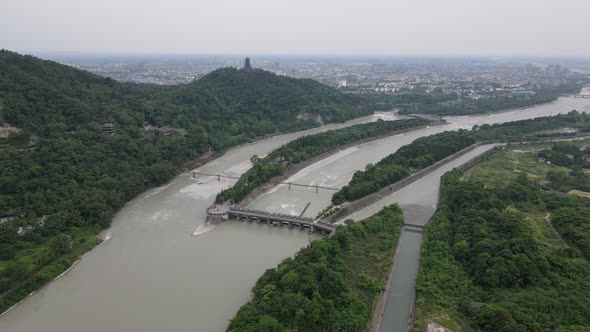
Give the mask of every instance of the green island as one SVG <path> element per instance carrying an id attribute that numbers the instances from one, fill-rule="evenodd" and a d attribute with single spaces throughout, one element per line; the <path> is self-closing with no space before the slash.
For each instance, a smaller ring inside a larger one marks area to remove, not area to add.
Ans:
<path id="1" fill-rule="evenodd" d="M 301 137 L 290 142 L 269 153 L 266 157 L 253 160 L 253 167 L 243 174 L 234 186 L 223 191 L 217 195 L 216 202 L 230 201 L 236 203 L 242 200 L 255 189 L 276 176 L 283 175 L 292 166 L 348 144 L 392 134 L 402 130 L 427 125 L 429 121 L 421 119 L 410 119 L 408 120 L 387 121 L 379 120 L 371 123 L 361 124 L 339 129 Z"/>
<path id="2" fill-rule="evenodd" d="M 338 205 L 346 201 L 352 201 L 373 193 L 408 176 L 415 171 L 426 167 L 475 143 L 475 139 L 465 130 L 451 131 L 420 138 L 409 144 L 404 146 L 375 164 L 371 164 L 367 165 L 365 171 L 359 171 L 355 172 L 350 182 L 340 190 L 334 194 L 332 200 L 333 204 Z"/>
<path id="3" fill-rule="evenodd" d="M 396 245 L 403 222 L 403 213 L 398 206 L 392 204 L 371 217 L 347 227 L 339 227 L 334 236 L 314 241 L 307 247 L 301 250 L 292 258 L 285 259 L 278 267 L 266 271 L 259 279 L 253 289 L 253 299 L 243 306 L 231 321 L 227 331 L 253 332 L 264 331 L 369 331 L 375 305 L 386 284 L 391 266 Z"/>
<path id="4" fill-rule="evenodd" d="M 454 331 L 590 331 L 590 227 L 588 223 L 590 208 L 587 190 L 590 176 L 586 173 L 589 139 L 579 141 L 515 145 L 510 145 L 491 154 L 473 169 L 470 165 L 444 175 L 440 206 L 432 220 L 426 227 L 417 282 L 417 305 L 415 331 L 426 331 L 429 324 L 437 324 Z"/>
<path id="5" fill-rule="evenodd" d="M 485 92 L 476 87 L 480 92 L 477 98 L 468 98 L 465 93 L 460 95 L 456 93 L 445 94 L 441 88 L 437 88 L 428 93 L 424 87 L 418 85 L 412 90 L 386 94 L 371 94 L 366 97 L 383 105 L 385 109 L 399 108 L 400 114 L 423 113 L 445 116 L 450 115 L 468 115 L 501 111 L 518 108 L 527 107 L 554 101 L 562 94 L 573 94 L 578 93 L 587 81 L 577 78 L 568 80 L 559 85 L 538 85 L 530 91 L 523 91 L 518 93 L 496 89 Z"/>
<path id="6" fill-rule="evenodd" d="M 588 304 L 577 306 L 587 295 L 588 276 L 582 284 L 575 283 L 579 276 L 590 271 L 583 258 L 587 250 L 588 237 L 578 237 L 590 210 L 580 210 L 582 203 L 590 207 L 590 201 L 575 195 L 590 195 L 590 193 L 576 191 L 584 181 L 572 181 L 579 173 L 574 166 L 585 167 L 590 156 L 583 147 L 590 144 L 589 139 L 577 142 L 535 143 L 521 147 L 533 152 L 522 152 L 519 145 L 510 145 L 505 150 L 480 157 L 445 176 L 441 204 L 426 232 L 417 287 L 417 312 L 416 331 L 426 331 L 429 323 L 441 324 L 455 331 L 470 330 L 500 331 L 505 326 L 498 322 L 507 319 L 511 331 L 528 330 L 522 317 L 506 318 L 519 305 L 523 317 L 540 309 L 548 310 L 564 301 L 575 300 L 562 309 L 571 313 L 556 312 L 566 322 L 571 318 L 572 326 L 562 326 L 560 331 L 578 331 L 574 325 L 588 324 L 583 314 L 588 308 Z M 228 331 L 368 331 L 378 295 L 382 292 L 393 260 L 393 249 L 397 244 L 402 218 L 395 223 L 395 236 L 387 238 L 379 231 L 372 240 L 366 230 L 376 219 L 383 223 L 383 212 L 400 208 L 391 206 L 366 220 L 338 228 L 334 236 L 317 241 L 261 276 L 253 290 L 253 299 L 241 308 L 228 327 Z M 590 116 L 573 111 L 568 114 L 493 125 L 475 126 L 472 131 L 450 132 L 429 136 L 427 140 L 415 140 L 432 152 L 448 150 L 447 142 L 472 142 L 542 140 L 551 135 L 557 138 L 563 136 L 560 128 L 571 127 L 586 131 Z M 551 305 L 528 306 L 527 301 L 534 301 L 534 294 L 524 296 L 525 290 L 534 288 L 546 297 L 554 296 L 561 288 L 545 293 L 543 287 L 564 284 L 572 291 Z M 573 242 L 572 247 L 564 246 L 563 241 L 547 223 L 545 208 L 551 212 L 555 228 L 563 238 Z M 513 307 L 502 307 L 494 301 L 497 294 L 505 295 L 508 300 L 517 299 Z M 344 280 L 341 293 L 330 293 L 322 286 L 329 280 L 332 286 Z M 364 300 L 357 306 L 348 300 L 351 288 Z M 455 208 L 461 223 L 451 227 L 448 221 Z M 377 255 L 359 243 L 384 247 Z M 364 284 L 365 274 L 371 277 L 372 293 L 367 293 Z M 520 159 L 514 164 L 498 157 L 503 153 Z M 464 172 L 481 160 L 486 161 L 464 177 Z M 461 261 L 450 261 L 454 252 L 460 253 Z M 558 195 L 552 192 L 570 190 L 571 196 Z M 491 218 L 480 227 L 473 227 L 473 217 L 479 223 Z M 555 179 L 542 186 L 537 182 L 546 178 Z M 352 240 L 342 241 L 342 234 L 353 235 Z M 341 272 L 343 276 L 333 277 L 331 268 Z M 342 257 L 345 269 L 339 260 L 335 263 L 332 255 Z M 398 155 L 390 159 L 405 162 L 414 158 L 401 159 Z M 533 210 L 538 204 L 543 204 L 543 212 Z M 522 168 L 523 172 L 515 172 L 514 165 Z M 533 324 L 531 330 L 545 330 Z M 422 150 L 415 147 L 416 155 L 422 155 Z M 560 254 L 568 258 L 561 262 Z M 579 217 L 570 219 L 572 212 Z M 551 245 L 555 250 L 549 257 Z M 461 266 L 470 261 L 469 268 Z M 542 243 L 535 243 L 545 235 Z M 539 150 L 540 145 L 548 150 Z M 572 169 L 563 167 L 567 163 Z"/>
<path id="7" fill-rule="evenodd" d="M 100 242 L 96 235 L 103 229 L 108 227 L 115 212 L 136 195 L 168 181 L 188 162 L 195 160 L 203 162 L 233 146 L 276 133 L 295 131 L 319 126 L 323 123 L 339 122 L 373 113 L 370 105 L 358 96 L 346 95 L 312 80 L 287 78 L 261 70 L 244 71 L 232 68 L 221 68 L 187 85 L 165 86 L 122 83 L 50 61 L 0 50 L 0 127 L 11 129 L 12 135 L 0 139 L 0 285 L 0 313 L 4 311 L 47 282 L 62 273 L 82 254 Z"/>
<path id="8" fill-rule="evenodd" d="M 417 139 L 413 142 L 400 148 L 395 152 L 387 156 L 375 164 L 368 164 L 365 170 L 355 172 L 351 181 L 334 195 L 332 199 L 333 204 L 338 205 L 344 202 L 357 200 L 372 193 L 377 192 L 386 187 L 407 177 L 414 172 L 427 167 L 477 142 L 504 141 L 528 139 L 533 140 L 541 139 L 547 136 L 543 131 L 569 126 L 577 128 L 582 131 L 588 131 L 587 115 L 573 111 L 566 115 L 562 115 L 490 125 L 474 126 L 471 131 L 463 130 L 445 132 Z M 550 136 L 560 136 L 554 133 Z"/>

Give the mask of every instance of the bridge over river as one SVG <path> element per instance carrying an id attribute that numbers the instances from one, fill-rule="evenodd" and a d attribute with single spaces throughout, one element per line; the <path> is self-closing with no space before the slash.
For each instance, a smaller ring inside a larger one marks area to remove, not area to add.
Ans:
<path id="1" fill-rule="evenodd" d="M 333 191 L 337 191 L 341 189 L 339 188 L 329 187 L 317 185 L 309 185 L 297 183 L 289 182 L 285 182 L 269 180 L 268 183 L 279 184 L 283 184 L 288 185 L 288 189 L 291 189 L 291 186 L 311 188 L 315 188 L 317 194 L 320 189 L 328 190 Z M 240 179 L 240 177 L 223 174 L 213 174 L 193 171 L 193 178 L 197 178 L 197 175 L 211 177 L 217 177 L 218 182 L 222 178 L 226 178 L 238 180 Z"/>
<path id="2" fill-rule="evenodd" d="M 204 210 L 214 202 L 215 194 L 228 186 L 230 181 L 195 181 L 187 174 L 181 174 L 163 186 L 137 197 L 121 208 L 115 216 L 110 228 L 102 234 L 105 240 L 88 254 L 65 276 L 39 290 L 0 319 L 0 331 L 20 332 L 41 331 L 52 332 L 67 331 L 104 332 L 106 323 L 111 331 L 159 332 L 168 330 L 181 331 L 225 331 L 229 321 L 241 306 L 251 299 L 251 290 L 262 273 L 309 244 L 308 232 L 278 228 L 276 232 L 254 222 L 226 222 L 222 227 L 202 227 L 205 231 L 198 237 L 186 236 L 189 230 L 205 224 Z M 367 163 L 375 163 L 415 139 L 447 130 L 468 129 L 474 125 L 500 123 L 569 112 L 573 109 L 590 110 L 590 98 L 559 98 L 556 102 L 501 113 L 447 118 L 450 124 L 410 131 L 402 135 L 370 142 L 349 153 L 334 158 L 334 162 L 311 166 L 294 183 L 323 183 L 328 175 L 335 179 L 328 183 L 347 183 L 355 170 L 363 170 Z M 403 231 L 388 297 L 391 301 L 383 310 L 383 331 L 406 331 L 411 311 L 422 233 Z M 358 221 L 377 212 L 384 206 L 397 202 L 404 210 L 407 222 L 424 225 L 437 207 L 440 175 L 482 152 L 483 147 L 443 167 L 350 217 Z M 263 156 L 297 137 L 377 119 L 373 116 L 342 124 L 332 124 L 302 132 L 280 135 L 230 150 L 200 168 L 202 173 L 240 175 L 252 155 Z M 307 215 L 314 216 L 331 203 L 331 190 L 291 190 L 286 185 L 269 195 L 262 196 L 248 206 L 252 209 L 263 210 L 274 207 L 273 212 L 301 211 L 312 200 Z M 172 307 L 180 310 L 166 310 Z"/>
<path id="3" fill-rule="evenodd" d="M 576 98 L 590 98 L 590 94 L 559 94 L 559 96 L 563 97 Z"/>

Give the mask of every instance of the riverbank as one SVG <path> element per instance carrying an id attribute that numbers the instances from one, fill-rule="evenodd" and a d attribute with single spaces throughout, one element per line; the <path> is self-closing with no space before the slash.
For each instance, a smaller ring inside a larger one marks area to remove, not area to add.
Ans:
<path id="1" fill-rule="evenodd" d="M 287 132 L 279 132 L 265 135 L 251 141 L 232 146 L 220 152 L 212 151 L 210 155 L 205 158 L 202 156 L 192 161 L 187 161 L 181 168 L 182 171 L 176 175 L 182 174 L 184 172 L 190 171 L 216 159 L 231 151 L 244 148 L 251 145 L 259 144 L 272 139 L 278 136 L 300 133 L 303 133 L 307 131 L 319 130 L 321 132 L 352 126 L 357 124 L 368 123 L 372 121 L 362 121 L 363 118 L 369 118 L 381 114 L 386 114 L 397 115 L 398 111 L 393 111 L 389 112 L 377 112 L 370 115 L 365 115 L 339 123 L 324 123 L 317 126 L 297 131 Z M 324 129 L 329 127 L 336 127 L 338 128 L 322 130 Z M 395 121 L 393 120 L 384 120 L 387 121 Z M 401 116 L 405 118 L 405 115 Z M 357 121 L 361 120 L 361 122 Z"/>
<path id="2" fill-rule="evenodd" d="M 180 168 L 178 173 L 176 176 L 183 173 L 197 168 L 219 157 L 222 153 L 221 154 L 215 151 L 210 151 L 194 160 L 185 162 L 183 166 Z"/>
<path id="3" fill-rule="evenodd" d="M 81 250 L 74 248 L 71 253 L 58 258 L 50 263 L 45 265 L 20 284 L 0 296 L 0 314 L 4 314 L 22 303 L 33 294 L 57 279 L 67 271 L 71 271 L 74 267 L 76 262 L 80 261 L 84 255 L 103 242 L 99 239 L 99 235 L 104 229 L 98 229 L 89 234 Z M 270 141 L 280 135 L 284 135 L 285 137 L 301 135 L 307 132 L 320 131 L 326 131 L 332 128 L 346 127 L 361 123 L 369 122 L 373 120 L 373 116 L 364 116 L 341 123 L 324 125 L 295 132 L 279 133 L 268 135 L 252 141 L 237 145 L 220 152 L 212 151 L 206 153 L 194 160 L 186 162 L 178 168 L 175 174 L 165 183 L 160 186 L 165 188 L 174 178 L 191 170 L 197 168 L 222 157 L 229 152 L 249 146 L 259 144 L 266 141 Z M 128 203 L 135 200 L 146 192 L 157 187 L 147 187 L 123 205 L 121 209 Z"/>
<path id="4" fill-rule="evenodd" d="M 104 241 L 100 238 L 100 233 L 104 231 L 103 229 L 95 229 L 80 245 L 78 249 L 75 245 L 70 253 L 58 257 L 51 262 L 43 266 L 30 277 L 17 286 L 0 294 L 0 318 L 43 288 L 69 273 L 82 259 L 84 255 L 95 248 Z M 223 155 L 224 154 L 211 151 L 192 161 L 185 162 L 183 166 L 179 167 L 176 174 L 162 186 L 166 186 L 173 178 L 190 170 L 203 165 Z M 149 187 L 128 201 L 133 200 L 156 187 Z M 253 142 L 244 144 L 252 144 Z M 234 148 L 239 148 L 239 145 Z"/>
<path id="5" fill-rule="evenodd" d="M 563 195 L 555 205 L 557 197 L 543 190 L 537 182 L 559 166 L 539 162 L 534 148 L 528 153 L 519 152 L 528 148 L 517 146 L 491 152 L 445 175 L 442 201 L 433 221 L 426 229 L 421 257 L 422 262 L 418 276 L 418 304 L 415 329 L 424 332 L 431 323 L 437 323 L 454 331 L 471 330 L 583 330 L 589 326 L 587 298 L 589 279 L 583 274 L 571 273 L 588 269 L 588 261 L 581 255 L 569 255 L 570 250 L 546 222 L 546 215 L 574 207 L 571 211 L 587 205 L 589 201 Z M 520 249 L 517 256 L 509 250 L 516 245 Z M 538 276 L 534 278 L 513 278 L 514 275 Z M 505 188 L 518 188 L 513 195 L 504 195 L 511 190 Z M 494 274 L 496 279 L 481 279 Z M 509 272 L 497 273 L 507 266 Z M 527 257 L 527 264 L 520 261 L 521 257 Z M 492 256 L 495 264 L 488 264 Z M 477 236 L 485 232 L 485 237 Z"/>
<path id="6" fill-rule="evenodd" d="M 84 254 L 88 252 L 103 242 L 97 237 L 98 232 L 88 230 L 81 231 L 79 236 L 74 236 L 75 243 L 70 252 L 59 257 L 44 266 L 30 277 L 17 286 L 6 292 L 0 296 L 0 318 L 14 308 L 40 289 L 48 285 L 53 281 L 58 279 L 71 270 Z"/>
<path id="7" fill-rule="evenodd" d="M 390 270 L 387 278 L 385 287 L 378 297 L 378 300 L 375 306 L 371 323 L 371 332 L 379 332 L 384 312 L 386 302 L 393 276 L 395 262 L 397 259 L 403 234 L 403 225 L 400 225 L 399 235 L 394 253 Z M 405 216 L 404 219 L 405 222 Z"/>
<path id="8" fill-rule="evenodd" d="M 537 107 L 547 104 L 555 103 L 559 98 L 570 98 L 561 95 L 559 93 L 552 96 L 547 96 L 552 98 L 550 99 L 531 103 L 526 105 L 515 107 L 506 108 L 506 109 L 479 111 L 468 113 L 463 113 L 459 112 L 455 113 L 447 113 L 443 114 L 434 112 L 430 113 L 420 113 L 424 114 L 444 117 L 465 116 L 474 116 L 488 114 L 503 113 L 508 112 Z M 581 91 L 588 88 L 588 86 L 581 86 L 573 93 L 581 93 Z M 401 111 L 400 114 L 405 114 L 416 113 L 415 111 Z"/>
<path id="9" fill-rule="evenodd" d="M 425 176 L 444 165 L 462 156 L 473 150 L 483 143 L 476 143 L 472 145 L 430 165 L 387 187 L 377 192 L 365 196 L 353 202 L 347 202 L 340 205 L 340 211 L 326 218 L 325 222 L 342 223 L 344 218 L 373 204 L 387 196 L 388 196 L 415 181 Z"/>
<path id="10" fill-rule="evenodd" d="M 379 332 L 380 330 L 386 303 L 388 296 L 400 248 L 400 244 L 406 232 L 402 224 L 398 241 L 389 276 L 385 290 L 381 294 L 379 300 L 376 306 L 371 326 L 371 332 Z M 491 149 L 472 159 L 463 165 L 459 166 L 465 173 L 482 162 L 490 158 L 498 149 Z M 414 288 L 414 294 L 410 306 L 410 313 L 408 321 L 408 332 L 413 330 L 416 307 L 416 279 L 414 279 L 413 290 Z M 438 191 L 437 206 L 439 205 L 442 192 L 442 184 Z M 406 223 L 405 216 L 404 218 L 404 223 Z M 418 260 L 418 269 L 420 265 Z"/>
<path id="11" fill-rule="evenodd" d="M 263 194 L 275 187 L 277 183 L 286 182 L 287 179 L 307 167 L 313 164 L 329 157 L 343 150 L 380 139 L 401 135 L 408 132 L 434 126 L 442 125 L 447 122 L 432 122 L 431 124 L 420 126 L 403 129 L 381 135 L 360 140 L 336 147 L 321 154 L 296 164 L 290 167 L 282 174 L 274 177 L 255 189 L 242 200 L 238 204 L 239 207 L 245 207 Z"/>
<path id="12" fill-rule="evenodd" d="M 277 268 L 268 270 L 259 280 L 253 290 L 253 298 L 241 308 L 231 321 L 227 331 L 261 331 L 270 322 L 279 330 L 290 329 L 304 331 L 360 331 L 369 330 L 376 302 L 379 294 L 384 287 L 399 238 L 400 230 L 403 220 L 403 213 L 399 206 L 393 205 L 383 209 L 375 215 L 348 227 L 340 229 L 334 236 L 315 241 L 298 252 L 293 258 L 284 260 Z M 327 276 L 322 278 L 317 275 Z"/>
<path id="13" fill-rule="evenodd" d="M 436 115 L 446 117 L 468 116 L 473 115 L 494 114 L 498 114 L 515 111 L 528 109 L 551 104 L 557 102 L 561 98 L 572 98 L 564 96 L 558 94 L 553 100 L 531 104 L 530 105 L 517 107 L 501 110 L 476 113 L 468 114 L 458 114 L 454 115 L 450 114 L 446 115 L 440 115 L 436 114 Z M 586 85 L 581 87 L 576 93 L 581 93 L 585 89 L 590 89 L 590 85 Z"/>

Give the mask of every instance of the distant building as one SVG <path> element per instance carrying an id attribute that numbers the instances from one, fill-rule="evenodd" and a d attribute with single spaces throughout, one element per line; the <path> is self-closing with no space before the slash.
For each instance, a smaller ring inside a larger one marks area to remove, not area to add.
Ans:
<path id="1" fill-rule="evenodd" d="M 102 127 L 102 131 L 107 134 L 112 135 L 116 134 L 117 130 L 115 125 L 112 123 L 105 123 Z"/>
<path id="2" fill-rule="evenodd" d="M 252 67 L 250 62 L 250 58 L 246 56 L 244 65 L 243 70 L 246 71 L 252 71 L 253 68 Z"/>

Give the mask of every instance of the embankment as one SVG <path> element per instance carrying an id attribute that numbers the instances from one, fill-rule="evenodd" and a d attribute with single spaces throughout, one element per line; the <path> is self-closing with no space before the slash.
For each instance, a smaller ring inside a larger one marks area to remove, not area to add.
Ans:
<path id="1" fill-rule="evenodd" d="M 401 241 L 403 234 L 403 224 L 400 228 L 400 235 L 398 238 L 396 247 L 393 258 L 392 263 L 386 283 L 385 289 L 381 293 L 379 296 L 379 300 L 375 306 L 371 323 L 371 332 L 377 332 L 380 330 L 380 326 L 384 311 L 387 298 L 392 280 L 394 265 L 397 258 Z"/>
<path id="2" fill-rule="evenodd" d="M 431 165 L 418 171 L 403 179 L 385 188 L 378 192 L 370 194 L 352 202 L 343 203 L 339 212 L 325 219 L 328 222 L 335 222 L 344 218 L 373 204 L 387 196 L 388 196 L 415 181 L 423 177 L 447 163 L 460 157 L 480 146 L 483 143 L 476 143 L 443 159 L 438 161 Z"/>
<path id="3" fill-rule="evenodd" d="M 239 207 L 245 207 L 261 195 L 274 187 L 279 183 L 284 182 L 290 177 L 305 168 L 315 163 L 331 156 L 342 150 L 363 144 L 369 142 L 389 137 L 398 135 L 432 126 L 445 124 L 446 122 L 443 121 L 439 122 L 434 122 L 427 125 L 409 128 L 398 130 L 378 136 L 367 138 L 337 147 L 321 154 L 294 165 L 287 169 L 287 171 L 281 175 L 272 178 L 262 185 L 258 187 L 242 200 L 238 204 Z"/>

